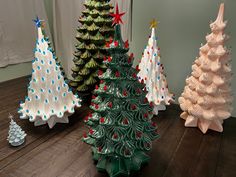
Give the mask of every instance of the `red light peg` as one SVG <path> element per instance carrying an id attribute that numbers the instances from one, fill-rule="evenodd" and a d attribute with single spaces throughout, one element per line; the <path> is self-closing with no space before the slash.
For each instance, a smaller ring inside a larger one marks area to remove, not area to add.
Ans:
<path id="1" fill-rule="evenodd" d="M 97 86 L 96 84 L 95 89 L 98 90 L 99 88 L 98 84 Z"/>
<path id="2" fill-rule="evenodd" d="M 100 118 L 100 123 L 104 123 L 105 122 L 105 118 L 103 117 Z"/>
<path id="3" fill-rule="evenodd" d="M 112 102 L 109 102 L 108 105 L 108 107 L 112 108 L 113 104 L 112 106 Z"/>
<path id="4" fill-rule="evenodd" d="M 111 63 L 112 59 L 109 55 L 108 60 L 109 63 L 110 61 Z"/>
<path id="5" fill-rule="evenodd" d="M 128 119 L 126 118 L 124 119 L 123 120 L 123 124 L 127 125 L 128 123 Z"/>
<path id="6" fill-rule="evenodd" d="M 110 43 L 108 42 L 106 42 L 106 48 L 110 48 Z"/>
<path id="7" fill-rule="evenodd" d="M 156 122 L 152 122 L 152 126 L 155 127 L 157 126 Z"/>
<path id="8" fill-rule="evenodd" d="M 129 43 L 127 39 L 125 42 L 125 48 L 129 48 Z"/>
<path id="9" fill-rule="evenodd" d="M 115 132 L 113 135 L 113 139 L 117 139 L 118 137 L 118 136 Z"/>
<path id="10" fill-rule="evenodd" d="M 105 85 L 103 89 L 104 89 L 105 92 L 107 90 L 107 86 Z"/>
<path id="11" fill-rule="evenodd" d="M 130 58 L 133 58 L 134 56 L 134 54 L 132 52 L 130 55 Z"/>
<path id="12" fill-rule="evenodd" d="M 124 90 L 123 93 L 124 96 L 126 97 L 128 95 L 127 90 Z"/>
<path id="13" fill-rule="evenodd" d="M 142 137 L 142 132 L 138 131 L 136 134 L 137 137 L 140 138 Z"/>
<path id="14" fill-rule="evenodd" d="M 148 103 L 148 100 L 145 96 L 144 103 Z"/>
<path id="15" fill-rule="evenodd" d="M 100 80 L 100 84 L 103 84 L 104 82 L 104 80 Z"/>
<path id="16" fill-rule="evenodd" d="M 96 99 L 96 96 L 94 95 L 92 95 L 92 99 Z"/>
<path id="17" fill-rule="evenodd" d="M 140 65 L 136 65 L 136 71 L 140 71 L 139 66 Z"/>
<path id="18" fill-rule="evenodd" d="M 87 116 L 92 118 L 92 113 L 88 113 L 90 114 Z"/>
<path id="19" fill-rule="evenodd" d="M 86 138 L 88 137 L 86 132 L 84 132 L 83 137 Z"/>
<path id="20" fill-rule="evenodd" d="M 87 115 L 84 119 L 84 122 L 88 122 L 89 118 Z"/>
<path id="21" fill-rule="evenodd" d="M 141 94 L 142 90 L 139 88 L 135 91 L 139 94 Z"/>
<path id="22" fill-rule="evenodd" d="M 99 70 L 98 73 L 99 76 L 103 74 L 103 71 L 101 70 Z"/>
<path id="23" fill-rule="evenodd" d="M 148 118 L 148 114 L 146 112 L 144 115 L 144 118 Z"/>
<path id="24" fill-rule="evenodd" d="M 104 59 L 104 63 L 107 59 L 105 55 L 103 61 Z"/>
<path id="25" fill-rule="evenodd" d="M 114 41 L 114 45 L 116 48 L 119 44 L 118 41 Z"/>
<path id="26" fill-rule="evenodd" d="M 137 108 L 135 104 L 132 104 L 131 107 L 132 110 L 136 110 L 136 108 Z"/>
<path id="27" fill-rule="evenodd" d="M 102 147 L 98 147 L 98 151 L 101 152 L 102 151 Z"/>
<path id="28" fill-rule="evenodd" d="M 150 101 L 150 106 L 153 107 L 154 106 L 152 101 L 151 103 Z"/>
<path id="29" fill-rule="evenodd" d="M 95 107 L 95 109 L 99 109 L 99 105 L 96 104 Z"/>
<path id="30" fill-rule="evenodd" d="M 93 128 L 92 130 L 91 128 L 89 131 L 89 135 L 90 133 L 92 135 L 94 132 Z"/>
<path id="31" fill-rule="evenodd" d="M 133 73 L 132 76 L 133 78 L 137 78 L 137 77 L 136 73 Z"/>
<path id="32" fill-rule="evenodd" d="M 120 72 L 118 71 L 116 71 L 115 75 L 116 77 L 120 77 Z"/>
<path id="33" fill-rule="evenodd" d="M 142 78 L 141 83 L 142 84 L 144 84 L 144 80 Z"/>
<path id="34" fill-rule="evenodd" d="M 109 42 L 112 43 L 113 42 L 113 38 L 111 36 Z"/>

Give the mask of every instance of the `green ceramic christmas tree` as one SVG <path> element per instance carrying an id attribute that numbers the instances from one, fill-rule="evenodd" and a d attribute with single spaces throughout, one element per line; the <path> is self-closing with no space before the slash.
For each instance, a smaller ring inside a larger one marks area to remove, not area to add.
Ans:
<path id="1" fill-rule="evenodd" d="M 88 144 L 92 146 L 93 159 L 97 162 L 97 169 L 100 171 L 106 171 L 110 177 L 116 177 L 122 175 L 128 175 L 133 171 L 138 171 L 143 164 L 148 162 L 149 157 L 145 152 L 150 150 L 152 146 L 152 141 L 158 137 L 157 128 L 156 123 L 152 122 L 152 107 L 148 102 L 146 98 L 146 92 L 143 91 L 144 85 L 138 82 L 137 73 L 138 71 L 132 67 L 133 59 L 133 55 L 128 56 L 129 45 L 128 42 L 123 43 L 119 22 L 122 22 L 121 17 L 124 13 L 119 14 L 118 6 L 117 5 L 116 14 L 111 14 L 114 18 L 115 30 L 114 40 L 106 46 L 109 46 L 108 50 L 111 56 L 106 59 L 105 62 L 109 68 L 105 72 L 99 71 L 100 85 L 96 87 L 90 108 L 94 111 L 94 112 L 87 116 L 84 121 L 90 127 L 89 132 L 84 134 L 83 140 Z"/>
<path id="2" fill-rule="evenodd" d="M 85 10 L 82 12 L 83 14 L 79 21 L 82 25 L 77 29 L 78 32 L 76 37 L 78 41 L 74 55 L 75 56 L 73 60 L 75 65 L 72 69 L 72 75 L 73 79 L 71 80 L 70 85 L 79 92 L 81 96 L 86 95 L 91 95 L 91 93 L 94 89 L 95 85 L 99 83 L 99 79 L 97 73 L 99 69 L 105 71 L 106 67 L 103 63 L 103 59 L 107 56 L 107 52 L 105 49 L 105 45 L 110 39 L 113 36 L 114 30 L 112 27 L 112 19 L 110 15 L 113 8 L 109 1 L 111 0 L 86 0 L 84 4 Z"/>

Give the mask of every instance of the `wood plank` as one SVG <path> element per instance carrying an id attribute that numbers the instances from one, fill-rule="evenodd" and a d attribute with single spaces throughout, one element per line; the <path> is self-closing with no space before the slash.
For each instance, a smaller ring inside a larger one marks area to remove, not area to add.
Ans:
<path id="1" fill-rule="evenodd" d="M 83 143 L 81 140 L 83 132 L 87 130 L 81 119 L 88 113 L 88 107 L 81 107 L 75 114 L 71 116 L 69 124 L 57 124 L 51 131 L 47 126 L 35 127 L 27 120 L 19 120 L 16 112 L 19 105 L 19 100 L 23 99 L 27 92 L 26 87 L 28 80 L 25 76 L 17 79 L 5 82 L 0 84 L 0 123 L 0 176 L 15 177 L 26 177 L 33 176 L 41 177 L 48 176 L 52 177 L 56 176 L 65 177 L 107 177 L 106 173 L 101 173 L 97 172 L 96 166 L 93 162 L 91 155 L 91 147 Z M 196 128 L 184 128 L 184 121 L 179 118 L 180 110 L 178 105 L 170 105 L 165 112 L 162 112 L 152 119 L 157 123 L 161 138 L 153 142 L 153 147 L 149 154 L 151 157 L 149 164 L 143 167 L 141 171 L 132 175 L 132 177 L 236 177 L 236 119 L 229 119 L 225 121 L 223 134 L 211 131 L 204 135 Z M 23 146 L 15 148 L 9 146 L 6 140 L 9 125 L 8 114 L 10 112 L 15 115 L 15 120 L 28 134 L 26 142 Z"/>
<path id="2" fill-rule="evenodd" d="M 191 176 L 190 172 L 190 168 L 197 157 L 197 153 L 199 148 L 200 148 L 201 142 L 202 144 L 203 135 L 198 129 L 194 128 L 186 128 L 183 136 L 179 142 L 178 146 L 172 158 L 169 162 L 168 167 L 164 175 L 162 176 L 167 177 L 176 177 Z"/>
<path id="3" fill-rule="evenodd" d="M 30 146 L 30 148 L 26 148 L 19 151 L 18 156 L 14 157 L 14 160 L 6 166 L 0 171 L 0 176 L 8 175 L 20 177 L 40 175 L 45 176 L 45 171 L 50 176 L 56 176 L 56 172 L 60 174 L 60 170 L 67 167 L 71 162 L 78 158 L 77 151 L 81 151 L 80 148 L 81 144 L 80 140 L 83 133 L 81 132 L 85 131 L 85 128 L 82 128 L 81 123 L 82 125 L 82 119 L 78 120 L 78 114 L 76 117 L 74 113 L 74 117 L 69 124 L 58 125 L 52 131 L 52 136 L 46 139 L 42 137 L 42 143 L 40 143 L 36 146 Z M 87 114 L 87 111 L 82 111 L 80 117 L 86 116 L 84 115 Z"/>
<path id="4" fill-rule="evenodd" d="M 204 134 L 200 147 L 196 153 L 196 158 L 192 160 L 191 168 L 189 165 L 189 173 L 191 177 L 213 177 L 215 174 L 215 170 L 217 166 L 218 159 L 218 155 L 220 151 L 221 140 L 222 138 L 222 134 L 217 132 L 209 131 L 205 136 Z"/>
<path id="5" fill-rule="evenodd" d="M 180 110 L 176 109 L 176 105 L 171 105 L 173 106 L 170 106 L 169 110 L 163 113 L 163 117 L 162 118 L 166 120 L 169 120 L 169 124 L 165 127 L 162 129 L 160 129 L 160 139 L 154 142 L 152 151 L 150 152 L 151 159 L 148 165 L 143 168 L 139 173 L 134 175 L 136 177 L 162 177 L 168 167 L 168 163 L 172 157 L 178 145 L 180 140 L 184 133 L 185 129 L 183 126 L 183 121 L 178 117 L 180 114 Z M 156 123 L 159 124 L 159 122 Z"/>
<path id="6" fill-rule="evenodd" d="M 222 140 L 220 150 L 217 167 L 215 177 L 236 177 L 236 118 L 229 118 L 231 119 L 227 119 L 224 124 L 224 131 L 222 135 Z"/>
<path id="7" fill-rule="evenodd" d="M 184 131 L 181 120 L 176 118 L 174 115 L 176 115 L 176 109 L 171 109 L 167 112 L 161 112 L 158 116 L 153 118 L 156 123 L 157 121 L 158 128 L 161 138 L 153 142 L 153 150 L 149 153 L 151 157 L 151 161 L 148 165 L 143 167 L 141 172 L 136 173 L 132 176 L 139 177 L 156 177 L 160 176 L 165 172 L 165 168 L 167 168 L 165 161 L 161 160 L 167 157 L 171 158 L 171 153 L 169 153 L 169 150 L 173 150 L 171 151 L 174 152 L 175 148 L 178 144 L 178 139 L 180 139 Z M 61 177 L 65 176 L 70 177 L 107 177 L 106 173 L 101 173 L 97 172 L 96 166 L 93 162 L 91 155 L 90 145 L 88 150 L 77 160 L 71 164 L 69 168 L 60 175 Z M 176 125 L 180 129 L 179 131 L 175 129 Z M 75 170 L 79 167 L 81 167 L 80 170 Z M 164 144 L 165 148 L 161 148 Z M 178 115 L 180 112 L 178 109 Z M 168 137 L 172 137 L 169 140 Z M 176 124 L 174 123 L 179 122 Z M 152 167 L 155 166 L 155 168 Z"/>

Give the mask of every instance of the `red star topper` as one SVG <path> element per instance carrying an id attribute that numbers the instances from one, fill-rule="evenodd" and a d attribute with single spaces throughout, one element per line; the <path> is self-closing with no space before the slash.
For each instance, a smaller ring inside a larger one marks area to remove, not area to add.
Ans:
<path id="1" fill-rule="evenodd" d="M 113 24 L 111 25 L 122 23 L 123 25 L 123 22 L 121 18 L 125 13 L 123 12 L 124 13 L 119 13 L 118 3 L 117 5 L 116 3 L 116 13 L 109 14 L 113 17 L 114 17 Z"/>

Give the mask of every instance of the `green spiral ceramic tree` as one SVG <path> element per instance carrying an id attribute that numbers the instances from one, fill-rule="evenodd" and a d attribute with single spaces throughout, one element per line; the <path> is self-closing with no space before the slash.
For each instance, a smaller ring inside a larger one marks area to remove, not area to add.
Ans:
<path id="1" fill-rule="evenodd" d="M 115 15 L 114 13 L 115 33 L 114 40 L 109 44 L 109 48 L 108 50 L 111 55 L 105 62 L 109 68 L 105 72 L 99 71 L 100 85 L 95 88 L 93 99 L 90 107 L 94 112 L 87 116 L 84 121 L 90 127 L 89 132 L 84 134 L 83 140 L 88 144 L 92 146 L 92 151 L 94 160 L 97 161 L 97 168 L 101 171 L 107 171 L 110 177 L 116 177 L 122 175 L 129 175 L 133 171 L 139 170 L 142 164 L 147 163 L 150 157 L 145 152 L 150 150 L 152 145 L 152 141 L 158 137 L 157 128 L 156 123 L 152 122 L 151 120 L 153 116 L 152 112 L 152 108 L 145 97 L 147 93 L 143 91 L 144 85 L 138 82 L 136 69 L 132 68 L 133 55 L 128 56 L 127 53 L 129 49 L 128 42 L 123 42 L 121 35 L 119 22 L 122 22 L 120 18 L 124 13 L 119 14 L 118 7 Z"/>
<path id="2" fill-rule="evenodd" d="M 99 79 L 97 73 L 98 69 L 105 71 L 106 67 L 103 63 L 104 56 L 107 56 L 107 51 L 103 49 L 105 48 L 105 43 L 109 41 L 115 31 L 112 27 L 112 18 L 109 16 L 113 8 L 109 1 L 111 0 L 86 0 L 84 4 L 86 9 L 82 12 L 83 14 L 79 21 L 81 24 L 77 31 L 78 31 L 76 38 L 77 38 L 78 42 L 76 45 L 76 50 L 74 54 L 74 58 L 73 60 L 75 65 L 72 69 L 72 75 L 73 79 L 71 80 L 70 85 L 80 93 L 82 94 L 91 95 L 91 93 L 94 89 L 95 85 L 99 83 Z"/>

